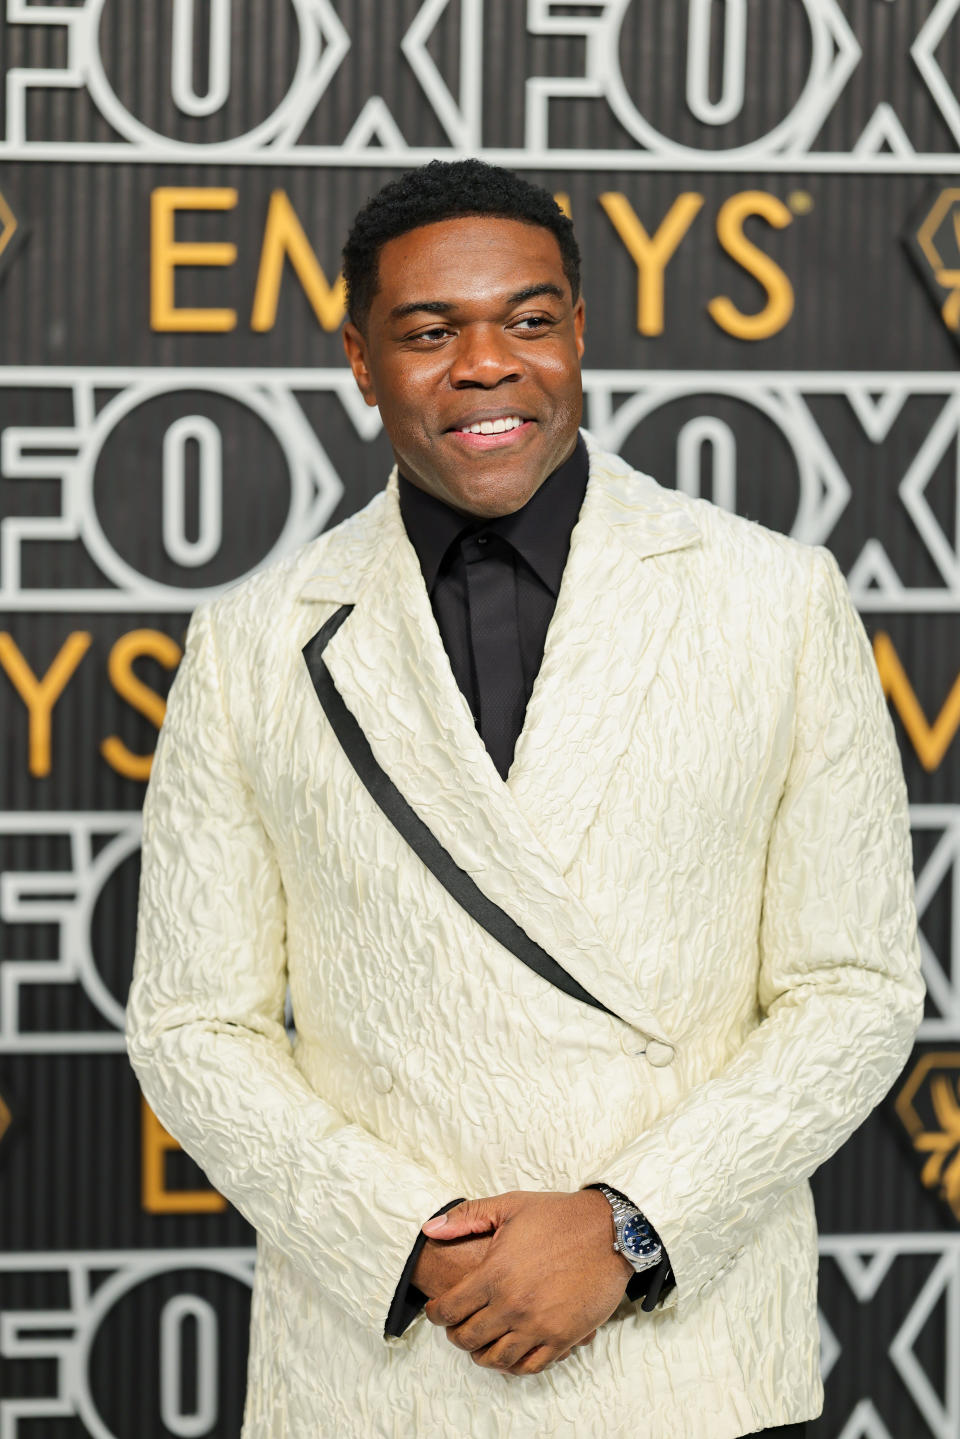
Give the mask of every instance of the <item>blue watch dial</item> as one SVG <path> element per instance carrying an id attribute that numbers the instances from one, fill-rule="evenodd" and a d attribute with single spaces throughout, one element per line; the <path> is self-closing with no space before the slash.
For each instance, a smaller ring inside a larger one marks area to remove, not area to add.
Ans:
<path id="1" fill-rule="evenodd" d="M 659 1252 L 661 1248 L 660 1244 L 654 1237 L 649 1224 L 639 1216 L 634 1215 L 627 1222 L 623 1230 L 623 1246 L 633 1255 L 638 1258 L 646 1258 Z"/>

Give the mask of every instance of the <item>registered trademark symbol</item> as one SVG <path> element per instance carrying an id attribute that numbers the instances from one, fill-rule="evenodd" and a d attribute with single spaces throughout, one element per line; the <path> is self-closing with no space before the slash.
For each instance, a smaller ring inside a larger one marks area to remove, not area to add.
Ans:
<path id="1" fill-rule="evenodd" d="M 811 194 L 804 190 L 797 190 L 790 193 L 787 198 L 787 205 L 795 215 L 803 215 L 808 213 L 814 208 L 814 200 Z"/>

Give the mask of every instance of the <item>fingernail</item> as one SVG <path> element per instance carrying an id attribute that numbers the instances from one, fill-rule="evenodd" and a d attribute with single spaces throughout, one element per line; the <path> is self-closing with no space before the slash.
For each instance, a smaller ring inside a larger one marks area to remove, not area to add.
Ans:
<path id="1" fill-rule="evenodd" d="M 443 1226 L 447 1223 L 447 1216 L 445 1214 L 431 1219 L 424 1224 L 423 1228 L 428 1230 L 431 1229 L 437 1229 Z"/>

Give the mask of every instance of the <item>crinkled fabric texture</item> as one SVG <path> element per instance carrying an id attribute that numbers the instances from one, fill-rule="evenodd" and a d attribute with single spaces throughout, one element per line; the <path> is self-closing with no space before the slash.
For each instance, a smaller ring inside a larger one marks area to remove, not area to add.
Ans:
<path id="1" fill-rule="evenodd" d="M 922 1007 L 906 794 L 895 740 L 864 631 L 832 557 L 657 485 L 589 440 L 591 474 L 513 766 L 501 782 L 453 678 L 398 506 L 396 477 L 350 520 L 196 610 L 169 701 L 146 800 L 136 963 L 128 1010 L 128 1054 L 155 1113 L 259 1232 L 243 1439 L 541 1439 L 615 1439 L 724 1439 L 820 1413 L 816 1227 L 808 1178 L 880 1101 L 907 1059 Z M 398 1339 L 382 1336 L 390 1299 L 421 1222 L 454 1195 L 577 1188 L 600 1179 L 631 1195 L 663 1237 L 678 1285 L 655 1313 L 624 1301 L 591 1343 L 537 1376 L 506 1376 L 476 1365 L 421 1314 Z M 618 1017 L 577 1002 L 539 978 L 470 920 L 394 831 L 358 779 L 328 726 L 300 650 L 342 603 L 355 606 L 326 649 L 326 664 L 384 770 L 475 883 Z M 282 1022 L 289 981 L 298 1035 L 292 1045 Z"/>

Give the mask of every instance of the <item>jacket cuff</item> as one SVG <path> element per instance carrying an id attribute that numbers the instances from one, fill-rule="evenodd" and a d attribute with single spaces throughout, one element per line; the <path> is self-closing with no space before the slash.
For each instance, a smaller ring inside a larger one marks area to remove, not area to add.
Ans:
<path id="1" fill-rule="evenodd" d="M 658 1305 L 675 1286 L 675 1281 L 666 1251 L 658 1265 L 646 1271 L 634 1274 L 628 1282 L 625 1293 L 630 1300 L 642 1300 L 640 1306 L 643 1311 L 650 1312 Z"/>
<path id="2" fill-rule="evenodd" d="M 427 1297 L 412 1281 L 411 1277 L 422 1249 L 427 1239 L 421 1228 L 408 1257 L 389 1308 L 384 1330 L 384 1337 L 398 1337 L 403 1333 L 427 1302 Z M 464 1201 L 465 1197 L 461 1197 L 447 1203 L 428 1218 L 435 1218 Z"/>
<path id="3" fill-rule="evenodd" d="M 634 1273 L 628 1281 L 624 1293 L 631 1301 L 642 1300 L 640 1308 L 647 1312 L 652 1311 L 657 1305 L 675 1286 L 675 1280 L 665 1247 L 659 1263 L 647 1270 Z M 611 1185 L 606 1185 L 619 1197 L 636 1208 L 640 1208 L 627 1194 Z M 600 1188 L 599 1181 L 582 1186 L 584 1188 Z M 661 1244 L 656 1230 L 650 1225 L 651 1230 Z"/>

